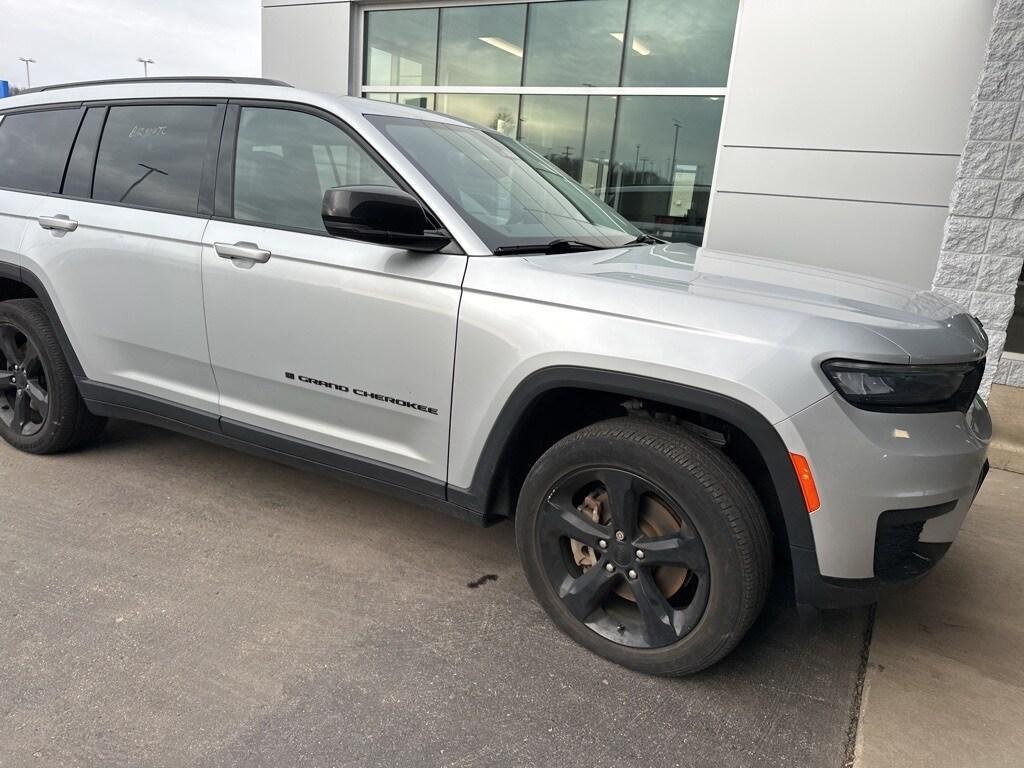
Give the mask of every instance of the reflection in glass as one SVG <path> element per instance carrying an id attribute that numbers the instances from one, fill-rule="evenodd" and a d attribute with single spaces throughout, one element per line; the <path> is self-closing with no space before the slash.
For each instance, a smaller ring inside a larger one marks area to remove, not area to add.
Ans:
<path id="1" fill-rule="evenodd" d="M 415 9 L 413 10 L 375 11 L 366 13 L 366 85 L 434 85 L 435 77 L 438 13 L 437 9 Z"/>
<path id="2" fill-rule="evenodd" d="M 603 196 L 611 147 L 616 97 L 604 96 L 589 96 L 533 95 L 523 97 L 520 125 L 520 140 L 593 192 Z"/>
<path id="3" fill-rule="evenodd" d="M 612 150 L 617 102 L 617 97 L 609 96 L 587 97 L 587 103 L 584 111 L 586 127 L 586 136 L 584 152 L 584 159 L 579 180 L 584 186 L 602 199 L 606 198 Z"/>
<path id="4" fill-rule="evenodd" d="M 578 240 L 603 247 L 617 247 L 633 241 L 640 233 L 608 207 L 590 195 L 548 162 L 512 139 L 472 128 L 434 121 L 371 115 L 370 120 L 387 135 L 454 207 L 489 248 L 528 246 L 531 251 L 543 252 L 553 239 Z"/>
<path id="5" fill-rule="evenodd" d="M 667 240 L 700 244 L 703 236 L 722 114 L 722 100 L 718 97 L 627 96 L 621 97 L 611 185 L 605 197 L 613 206 L 645 232 Z"/>
<path id="6" fill-rule="evenodd" d="M 408 93 L 365 93 L 363 97 L 376 101 L 380 101 L 407 106 L 421 108 L 430 110 L 434 109 L 434 94 Z"/>
<path id="7" fill-rule="evenodd" d="M 92 195 L 94 199 L 184 213 L 197 212 L 201 176 L 210 130 L 218 111 L 213 106 L 183 105 L 112 106 L 107 117 L 97 155 Z"/>
<path id="8" fill-rule="evenodd" d="M 504 135 L 515 137 L 517 124 L 519 119 L 519 95 L 481 94 L 436 94 L 437 111 L 442 112 L 479 125 L 496 130 Z"/>
<path id="9" fill-rule="evenodd" d="M 526 10 L 526 5 L 489 5 L 480 7 L 446 7 L 441 10 L 441 23 L 438 80 L 440 86 L 457 85 L 517 86 L 521 83 Z"/>
<path id="10" fill-rule="evenodd" d="M 356 141 L 338 127 L 318 117 L 285 109 L 244 107 L 241 112 L 235 156 L 234 217 L 239 220 L 323 232 L 321 205 L 325 191 L 333 187 L 364 184 L 394 186 L 394 182 Z"/>
<path id="11" fill-rule="evenodd" d="M 536 3 L 530 8 L 525 61 L 525 84 L 535 86 L 569 85 L 616 86 L 618 82 L 626 12 L 626 0 L 563 0 L 562 2 Z"/>
<path id="12" fill-rule="evenodd" d="M 735 30 L 738 0 L 631 0 L 629 36 L 622 86 L 662 86 L 695 87 L 725 86 Z"/>

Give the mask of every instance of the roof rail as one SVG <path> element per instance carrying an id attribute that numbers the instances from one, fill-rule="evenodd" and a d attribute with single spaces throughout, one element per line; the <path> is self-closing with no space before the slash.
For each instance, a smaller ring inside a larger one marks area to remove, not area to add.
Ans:
<path id="1" fill-rule="evenodd" d="M 18 93 L 23 94 L 86 86 L 160 82 L 165 83 L 227 83 L 261 85 L 269 85 L 291 87 L 290 84 L 277 80 L 264 78 L 242 77 L 186 76 L 184 77 L 161 77 L 109 79 L 73 82 L 48 85 L 25 89 Z"/>

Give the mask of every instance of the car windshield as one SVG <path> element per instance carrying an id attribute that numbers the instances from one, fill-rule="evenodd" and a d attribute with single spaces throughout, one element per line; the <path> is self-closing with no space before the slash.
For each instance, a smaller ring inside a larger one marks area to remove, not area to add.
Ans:
<path id="1" fill-rule="evenodd" d="M 492 131 L 432 120 L 376 115 L 366 115 L 449 201 L 491 251 L 528 252 L 533 245 L 539 253 L 555 242 L 561 251 L 593 247 L 619 247 L 643 237 L 642 233 L 616 212 L 591 194 L 551 163 L 512 139 Z"/>

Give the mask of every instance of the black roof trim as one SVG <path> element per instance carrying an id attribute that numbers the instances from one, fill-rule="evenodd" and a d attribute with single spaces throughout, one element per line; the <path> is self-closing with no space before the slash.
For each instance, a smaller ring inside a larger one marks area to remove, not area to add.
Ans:
<path id="1" fill-rule="evenodd" d="M 263 78 L 241 77 L 192 76 L 188 77 L 160 77 L 111 79 L 84 81 L 48 85 L 21 90 L 18 95 L 24 94 L 87 86 L 150 83 L 227 83 L 292 87 L 288 83 L 278 80 Z"/>

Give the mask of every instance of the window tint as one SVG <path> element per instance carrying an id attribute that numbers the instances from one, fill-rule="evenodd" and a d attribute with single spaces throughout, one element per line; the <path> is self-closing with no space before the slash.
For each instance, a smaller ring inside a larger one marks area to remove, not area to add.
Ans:
<path id="1" fill-rule="evenodd" d="M 81 117 L 81 110 L 77 108 L 6 115 L 0 125 L 0 186 L 41 193 L 54 193 L 59 192 L 66 163 Z"/>
<path id="2" fill-rule="evenodd" d="M 102 107 L 95 107 L 88 110 L 80 128 L 69 160 L 62 193 L 69 196 L 84 197 L 90 196 L 94 160 L 99 141 L 106 109 Z"/>
<path id="3" fill-rule="evenodd" d="M 370 185 L 397 186 L 386 172 L 344 131 L 323 119 L 304 113 L 276 108 L 242 108 L 236 150 L 234 198 L 234 217 L 241 220 L 294 228 L 324 231 L 321 215 L 323 195 L 328 188 L 352 185 Z"/>
<path id="4" fill-rule="evenodd" d="M 104 128 L 97 158 L 93 195 L 94 199 L 185 213 L 196 213 L 204 159 L 212 123 L 217 113 L 216 107 L 203 105 L 116 106 L 111 108 Z"/>

